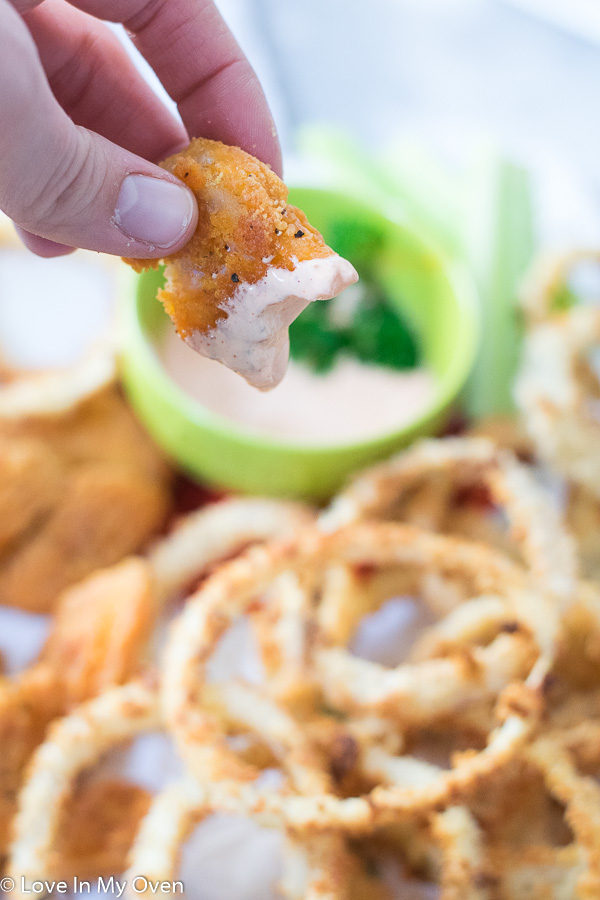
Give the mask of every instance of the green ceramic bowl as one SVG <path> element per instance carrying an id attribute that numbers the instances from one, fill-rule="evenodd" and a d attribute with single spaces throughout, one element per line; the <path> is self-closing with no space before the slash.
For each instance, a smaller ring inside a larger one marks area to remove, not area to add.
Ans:
<path id="1" fill-rule="evenodd" d="M 464 384 L 474 358 L 478 337 L 478 307 L 470 277 L 458 264 L 442 257 L 408 225 L 393 223 L 362 202 L 339 193 L 313 188 L 292 189 L 289 201 L 304 209 L 309 219 L 339 253 L 353 260 L 369 240 L 376 249 L 378 277 L 390 297 L 401 306 L 419 338 L 425 362 L 437 376 L 437 389 L 429 405 L 414 422 L 376 439 L 337 445 L 308 446 L 270 437 L 238 425 L 207 410 L 172 382 L 159 361 L 154 345 L 168 319 L 155 295 L 161 278 L 156 272 L 124 276 L 121 310 L 122 367 L 124 382 L 132 404 L 158 443 L 192 476 L 225 489 L 262 495 L 323 500 L 338 490 L 352 472 L 389 455 L 421 436 L 431 434 L 439 427 Z"/>

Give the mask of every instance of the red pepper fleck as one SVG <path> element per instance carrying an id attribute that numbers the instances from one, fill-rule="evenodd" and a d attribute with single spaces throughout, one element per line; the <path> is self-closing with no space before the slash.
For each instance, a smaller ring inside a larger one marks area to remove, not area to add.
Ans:
<path id="1" fill-rule="evenodd" d="M 375 564 L 367 562 L 353 564 L 352 569 L 356 578 L 360 580 L 366 580 L 372 577 L 376 571 L 376 567 Z"/>
<path id="2" fill-rule="evenodd" d="M 494 507 L 494 503 L 492 495 L 488 487 L 484 484 L 479 484 L 475 483 L 461 486 L 456 489 L 452 498 L 453 507 L 470 506 L 478 508 L 484 511 L 491 511 Z"/>

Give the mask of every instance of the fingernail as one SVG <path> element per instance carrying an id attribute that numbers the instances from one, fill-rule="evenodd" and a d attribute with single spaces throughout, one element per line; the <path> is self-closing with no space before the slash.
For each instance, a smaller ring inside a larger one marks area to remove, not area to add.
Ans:
<path id="1" fill-rule="evenodd" d="M 115 224 L 127 237 L 162 248 L 168 248 L 177 242 L 187 230 L 194 213 L 194 203 L 191 193 L 184 187 L 174 183 L 150 176 L 138 175 L 128 175 L 123 181 L 118 197 L 114 217 Z"/>

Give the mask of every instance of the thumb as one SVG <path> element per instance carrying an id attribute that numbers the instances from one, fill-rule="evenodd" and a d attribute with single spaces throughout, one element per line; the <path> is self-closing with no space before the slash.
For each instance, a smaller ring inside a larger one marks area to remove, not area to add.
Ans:
<path id="1" fill-rule="evenodd" d="M 197 205 L 192 193 L 174 176 L 92 132 L 75 125 L 57 103 L 46 80 L 34 43 L 23 21 L 6 0 L 0 0 L 0 122 L 0 207 L 23 230 L 57 243 L 131 257 L 159 257 L 173 252 L 189 241 L 197 222 Z"/>

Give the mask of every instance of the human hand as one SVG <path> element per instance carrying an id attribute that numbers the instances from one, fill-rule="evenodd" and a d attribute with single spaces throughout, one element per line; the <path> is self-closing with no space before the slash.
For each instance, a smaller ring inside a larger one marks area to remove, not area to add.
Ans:
<path id="1" fill-rule="evenodd" d="M 275 129 L 260 83 L 211 0 L 71 0 L 0 0 L 0 208 L 13 219 L 25 244 L 39 256 L 59 256 L 79 247 L 135 258 L 161 257 L 179 249 L 189 240 L 197 222 L 197 204 L 191 192 L 174 177 L 152 163 L 186 146 L 190 137 L 201 136 L 236 144 L 269 164 L 281 175 L 281 155 Z M 183 125 L 164 107 L 135 67 L 119 40 L 99 19 L 122 22 L 178 107 Z"/>

